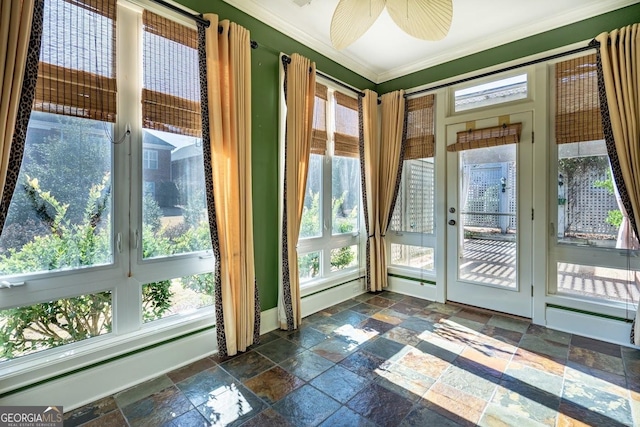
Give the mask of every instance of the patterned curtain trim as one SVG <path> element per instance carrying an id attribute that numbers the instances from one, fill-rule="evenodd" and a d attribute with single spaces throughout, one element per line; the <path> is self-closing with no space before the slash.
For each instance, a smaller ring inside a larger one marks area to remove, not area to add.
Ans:
<path id="1" fill-rule="evenodd" d="M 38 69 L 43 29 L 44 0 L 37 0 L 34 5 L 32 23 L 25 69 L 16 121 L 9 157 L 9 165 L 2 197 L 0 201 L 0 235 L 3 229 L 10 204 L 18 179 L 24 152 L 27 131 L 34 100 L 38 74 Z"/>
<path id="2" fill-rule="evenodd" d="M 607 150 L 610 160 L 612 174 L 623 205 L 626 211 L 636 236 L 639 236 L 637 224 L 634 215 L 629 195 L 625 186 L 618 156 L 616 150 L 615 143 L 608 105 L 605 86 L 601 54 L 598 49 L 596 54 L 597 64 L 598 88 L 603 130 Z"/>
<path id="3" fill-rule="evenodd" d="M 370 236 L 368 219 L 368 212 L 366 184 L 365 153 L 363 103 L 363 96 L 359 95 L 358 98 L 359 142 L 359 148 L 361 177 L 362 199 L 365 223 L 365 228 L 367 236 L 366 245 L 366 260 L 365 283 L 365 287 L 369 292 L 371 289 L 370 262 Z"/>
<path id="4" fill-rule="evenodd" d="M 211 151 L 210 140 L 208 89 L 207 77 L 206 54 L 206 40 L 205 36 L 206 28 L 203 24 L 198 23 L 198 52 L 201 95 L 202 139 L 207 208 L 212 247 L 215 262 L 214 283 L 214 301 L 215 307 L 217 342 L 220 356 L 227 356 L 228 354 L 224 321 L 221 288 L 221 278 L 220 247 L 217 226 L 217 220 L 214 195 L 213 191 Z"/>
<path id="5" fill-rule="evenodd" d="M 282 259 L 283 301 L 287 324 L 287 330 L 290 331 L 294 330 L 294 319 L 290 275 L 288 251 L 287 215 L 287 208 L 283 209 L 282 228 Z M 283 86 L 284 90 L 285 104 L 287 99 L 287 82 L 288 58 L 283 56 L 282 60 L 284 71 L 284 82 Z M 283 206 L 287 206 L 287 181 L 285 172 L 283 187 Z M 286 166 L 287 152 L 287 145 L 285 142 L 284 146 L 284 163 Z M 285 141 L 287 140 L 287 126 L 285 123 Z"/>

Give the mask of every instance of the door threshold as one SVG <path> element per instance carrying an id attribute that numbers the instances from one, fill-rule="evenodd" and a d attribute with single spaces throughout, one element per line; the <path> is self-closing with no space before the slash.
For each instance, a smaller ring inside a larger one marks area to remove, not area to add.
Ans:
<path id="1" fill-rule="evenodd" d="M 446 304 L 462 308 L 480 312 L 485 314 L 494 315 L 499 315 L 510 318 L 518 320 L 522 320 L 531 322 L 532 320 L 531 318 L 525 317 L 503 312 L 493 310 L 467 304 L 456 302 L 451 300 L 447 300 L 445 304 Z"/>

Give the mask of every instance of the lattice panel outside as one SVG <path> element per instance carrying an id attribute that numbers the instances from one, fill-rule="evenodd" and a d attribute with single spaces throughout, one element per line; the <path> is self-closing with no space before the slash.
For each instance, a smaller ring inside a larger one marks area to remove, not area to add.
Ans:
<path id="1" fill-rule="evenodd" d="M 390 230 L 397 231 L 429 233 L 434 233 L 434 199 L 435 195 L 434 180 L 434 170 L 433 163 L 422 160 L 412 160 L 410 161 L 405 161 L 403 171 L 401 184 L 390 226 Z"/>
<path id="2" fill-rule="evenodd" d="M 583 158 L 584 164 L 572 172 L 565 171 L 566 199 L 565 235 L 588 234 L 608 235 L 614 238 L 617 234 L 617 229 L 606 222 L 608 212 L 619 209 L 614 195 L 609 193 L 607 189 L 596 186 L 597 181 L 605 181 L 608 177 L 608 164 L 604 161 L 600 162 L 590 161 L 593 157 Z"/>
<path id="3" fill-rule="evenodd" d="M 465 226 L 495 228 L 499 228 L 499 217 L 495 215 L 485 215 L 476 213 L 482 212 L 493 213 L 500 212 L 501 179 L 504 175 L 502 165 L 496 164 L 490 165 L 473 165 L 465 166 L 465 175 L 468 176 L 468 188 L 463 212 L 470 212 L 465 217 L 464 222 Z"/>
<path id="4" fill-rule="evenodd" d="M 515 215 L 517 212 L 517 170 L 515 162 L 510 162 L 507 167 L 508 167 L 508 181 L 507 190 L 507 204 L 508 204 L 506 212 L 513 214 L 513 215 L 509 217 L 508 224 L 508 230 L 513 231 L 517 230 L 517 216 Z"/>

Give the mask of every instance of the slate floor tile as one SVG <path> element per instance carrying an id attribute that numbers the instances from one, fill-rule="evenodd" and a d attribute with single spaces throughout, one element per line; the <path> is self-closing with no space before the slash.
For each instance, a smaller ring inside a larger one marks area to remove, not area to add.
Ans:
<path id="1" fill-rule="evenodd" d="M 281 338 L 259 347 L 255 351 L 268 358 L 276 363 L 279 363 L 304 351 L 305 348 L 286 339 Z"/>
<path id="2" fill-rule="evenodd" d="M 193 405 L 180 391 L 177 387 L 172 386 L 153 394 L 143 399 L 132 403 L 122 409 L 123 413 L 126 417 L 131 427 L 146 426 L 152 427 L 161 425 L 172 421 L 176 418 L 192 409 Z"/>
<path id="3" fill-rule="evenodd" d="M 310 384 L 334 399 L 344 404 L 369 383 L 369 380 L 360 376 L 349 370 L 339 365 L 336 365 L 311 381 Z"/>
<path id="4" fill-rule="evenodd" d="M 101 417 L 118 409 L 116 401 L 112 396 L 107 397 L 91 403 L 64 414 L 64 422 L 65 426 L 77 426 Z"/>
<path id="5" fill-rule="evenodd" d="M 340 403 L 321 392 L 312 386 L 308 384 L 294 391 L 274 405 L 273 409 L 289 422 L 294 425 L 298 426 L 316 426 L 330 416 L 340 408 Z"/>
<path id="6" fill-rule="evenodd" d="M 244 381 L 265 371 L 275 365 L 274 361 L 268 359 L 261 354 L 255 351 L 250 351 L 220 364 L 222 368 L 241 381 Z"/>
<path id="7" fill-rule="evenodd" d="M 351 399 L 347 404 L 349 408 L 366 418 L 380 426 L 387 427 L 396 426 L 399 420 L 402 420 L 409 412 L 413 406 L 411 401 L 375 383 L 371 383 Z"/>
<path id="8" fill-rule="evenodd" d="M 304 384 L 303 380 L 285 370 L 279 366 L 276 366 L 244 382 L 244 385 L 265 402 L 271 405 Z"/>
<path id="9" fill-rule="evenodd" d="M 280 366 L 292 374 L 297 376 L 305 381 L 309 381 L 328 369 L 332 367 L 335 363 L 310 351 L 306 351 L 282 362 Z"/>

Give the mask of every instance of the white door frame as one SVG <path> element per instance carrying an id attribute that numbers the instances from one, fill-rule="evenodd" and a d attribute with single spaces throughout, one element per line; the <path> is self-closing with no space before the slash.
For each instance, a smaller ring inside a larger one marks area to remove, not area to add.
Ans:
<path id="1" fill-rule="evenodd" d="M 517 285 L 516 289 L 511 289 L 458 280 L 458 270 L 460 231 L 458 165 L 459 154 L 455 152 L 447 152 L 447 219 L 447 223 L 455 221 L 454 225 L 447 225 L 447 287 L 446 292 L 448 300 L 516 315 L 531 318 L 533 313 L 532 280 L 533 228 L 533 150 L 532 145 L 533 115 L 531 111 L 508 114 L 510 123 L 522 122 L 523 126 L 519 144 L 517 144 L 517 225 Z M 457 132 L 468 128 L 469 121 L 453 123 L 446 126 L 446 135 L 447 145 L 455 142 Z M 482 119 L 475 120 L 473 127 L 480 128 L 500 125 L 500 119 L 504 114 L 492 116 L 485 111 Z M 453 206 L 456 212 L 449 212 Z"/>

